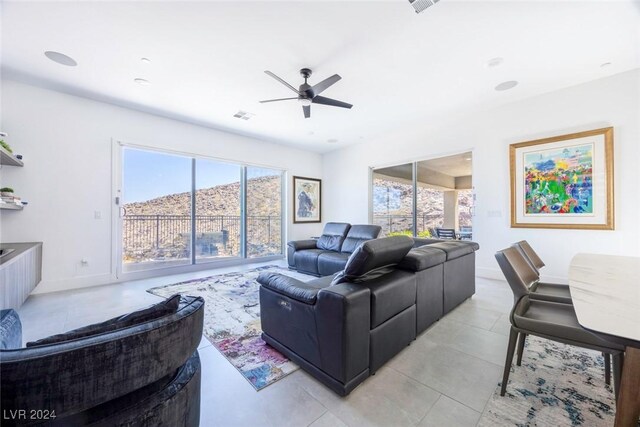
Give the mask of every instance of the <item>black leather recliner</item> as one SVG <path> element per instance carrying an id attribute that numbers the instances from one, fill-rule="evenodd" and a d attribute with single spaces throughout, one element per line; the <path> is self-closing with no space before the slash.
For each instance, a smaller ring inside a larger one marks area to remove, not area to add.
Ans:
<path id="1" fill-rule="evenodd" d="M 381 230 L 381 226 L 371 225 L 351 225 L 347 223 L 336 223 L 330 222 L 325 225 L 322 235 L 317 239 L 300 240 L 288 242 L 288 261 L 289 267 L 303 273 L 318 276 L 325 276 L 333 274 L 344 269 L 349 257 L 362 242 L 377 238 Z"/>
<path id="2" fill-rule="evenodd" d="M 273 273 L 261 273 L 257 280 L 261 284 L 260 293 L 261 319 L 264 340 L 296 362 L 338 394 L 347 395 L 360 383 L 416 338 L 416 275 L 412 272 L 396 268 L 415 243 L 405 235 L 367 241 L 356 247 L 342 272 L 305 283 L 284 275 Z"/>

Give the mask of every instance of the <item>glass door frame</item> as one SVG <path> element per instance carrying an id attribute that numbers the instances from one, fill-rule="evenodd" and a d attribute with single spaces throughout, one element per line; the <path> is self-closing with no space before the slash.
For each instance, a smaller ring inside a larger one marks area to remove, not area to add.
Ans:
<path id="1" fill-rule="evenodd" d="M 114 281 L 135 280 L 173 274 L 177 274 L 222 267 L 257 263 L 283 259 L 286 255 L 286 234 L 288 226 L 287 203 L 287 178 L 290 172 L 279 167 L 236 161 L 157 147 L 126 142 L 116 139 L 112 139 L 112 196 L 111 200 L 112 212 L 112 247 L 111 274 Z M 241 219 L 240 252 L 238 256 L 221 258 L 203 262 L 196 262 L 195 239 L 196 224 L 195 220 L 196 212 L 196 197 L 191 197 L 191 261 L 188 265 L 164 267 L 133 272 L 124 272 L 122 262 L 123 249 L 122 244 L 122 215 L 123 157 L 125 148 L 129 148 L 179 156 L 185 156 L 191 158 L 191 194 L 194 195 L 196 190 L 196 160 L 201 159 L 238 165 L 241 171 L 240 180 L 240 193 Z M 281 206 L 280 254 L 249 258 L 247 256 L 247 218 L 246 214 L 247 178 L 247 167 L 263 168 L 281 172 L 280 176 Z"/>

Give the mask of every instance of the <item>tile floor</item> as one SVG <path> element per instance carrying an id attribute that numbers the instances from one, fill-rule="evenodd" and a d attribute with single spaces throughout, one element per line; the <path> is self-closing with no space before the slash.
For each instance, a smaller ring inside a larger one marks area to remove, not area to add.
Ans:
<path id="1" fill-rule="evenodd" d="M 477 278 L 477 294 L 423 333 L 413 343 L 345 398 L 339 397 L 300 369 L 258 393 L 204 337 L 199 347 L 202 366 L 201 426 L 311 426 L 315 427 L 366 426 L 475 426 L 500 379 L 506 349 L 509 326 L 508 314 L 512 303 L 512 296 L 506 282 Z M 195 278 L 256 267 L 252 265 L 155 278 L 73 291 L 31 296 L 19 310 L 23 325 L 25 342 L 110 318 L 156 302 L 160 298 L 145 292 L 149 288 Z"/>

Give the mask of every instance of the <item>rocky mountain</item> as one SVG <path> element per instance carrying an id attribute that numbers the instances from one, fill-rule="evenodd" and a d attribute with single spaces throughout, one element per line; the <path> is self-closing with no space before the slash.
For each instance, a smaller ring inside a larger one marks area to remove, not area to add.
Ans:
<path id="1" fill-rule="evenodd" d="M 183 192 L 164 196 L 141 202 L 128 203 L 123 206 L 126 212 L 123 223 L 123 249 L 125 260 L 132 262 L 171 258 L 188 258 L 189 238 L 191 227 L 190 213 L 191 207 L 191 192 Z M 209 256 L 238 256 L 240 248 L 240 183 L 236 182 L 217 186 L 196 190 L 196 255 Z M 247 210 L 248 214 L 247 229 L 249 243 L 247 249 L 249 256 L 261 256 L 280 252 L 281 238 L 281 178 L 276 176 L 247 179 Z M 221 235 L 224 229 L 226 239 Z"/>
<path id="2" fill-rule="evenodd" d="M 240 216 L 240 182 L 235 182 L 208 188 L 196 190 L 196 214 L 208 216 L 222 215 L 227 216 Z M 247 179 L 247 206 L 249 214 L 258 216 L 271 215 L 280 216 L 280 188 L 281 180 L 279 176 Z M 183 192 L 164 196 L 141 202 L 128 203 L 124 205 L 127 215 L 190 215 L 191 203 L 191 192 Z"/>

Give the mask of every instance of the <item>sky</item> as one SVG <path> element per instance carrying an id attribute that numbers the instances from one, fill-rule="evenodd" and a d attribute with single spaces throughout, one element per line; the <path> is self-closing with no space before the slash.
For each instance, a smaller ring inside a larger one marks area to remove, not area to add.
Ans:
<path id="1" fill-rule="evenodd" d="M 191 191 L 191 158 L 158 152 L 125 148 L 123 159 L 123 202 L 127 203 L 144 201 L 171 194 L 187 192 Z M 216 162 L 204 159 L 196 159 L 196 189 L 207 188 L 240 181 L 240 165 Z M 276 174 L 280 171 L 250 167 L 248 171 L 248 178 Z"/>

